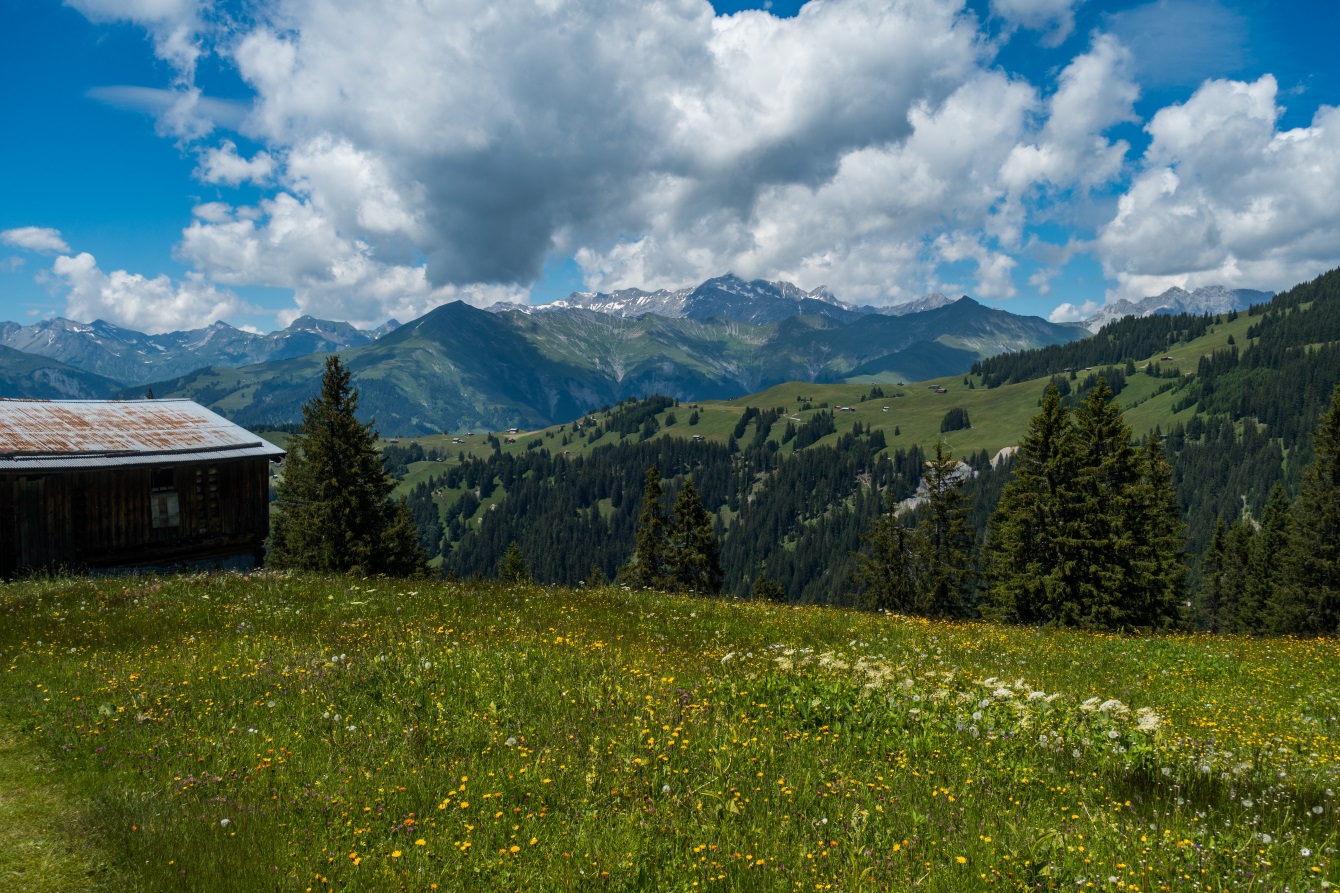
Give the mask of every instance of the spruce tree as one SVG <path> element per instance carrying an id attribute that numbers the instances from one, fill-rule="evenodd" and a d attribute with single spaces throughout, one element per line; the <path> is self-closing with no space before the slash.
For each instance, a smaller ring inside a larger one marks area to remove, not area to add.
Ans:
<path id="1" fill-rule="evenodd" d="M 712 517 L 703 506 L 692 480 L 688 478 L 684 483 L 675 502 L 669 524 L 664 555 L 668 588 L 702 594 L 716 594 L 720 589 L 722 576 L 717 539 L 712 527 Z"/>
<path id="2" fill-rule="evenodd" d="M 1102 378 L 1069 419 L 1056 388 L 1050 386 L 1015 459 L 1015 477 L 1006 487 L 989 524 L 986 549 L 987 613 L 1006 620 L 1111 629 L 1169 626 L 1175 619 L 1185 571 L 1182 565 L 1183 529 L 1167 463 L 1155 437 L 1142 452 L 1131 444 L 1130 431 Z"/>
<path id="3" fill-rule="evenodd" d="M 1307 634 L 1333 634 L 1340 631 L 1340 385 L 1333 391 L 1331 406 L 1321 419 L 1312 439 L 1313 460 L 1303 474 L 1299 495 L 1293 510 L 1289 546 L 1285 559 L 1286 591 L 1280 600 L 1278 625 L 1289 631 Z"/>
<path id="4" fill-rule="evenodd" d="M 666 587 L 666 577 L 663 550 L 667 524 L 662 503 L 663 497 L 659 469 L 654 466 L 645 471 L 646 482 L 643 494 L 643 504 L 635 535 L 634 555 L 630 563 L 622 568 L 619 575 L 621 582 L 637 588 L 660 589 Z"/>
<path id="5" fill-rule="evenodd" d="M 1078 599 L 1067 608 L 1067 624 L 1104 629 L 1121 629 L 1143 624 L 1143 619 L 1130 610 L 1129 593 L 1141 586 L 1140 539 L 1144 534 L 1137 490 L 1142 474 L 1139 456 L 1130 441 L 1131 433 L 1103 377 L 1075 411 L 1074 422 L 1082 456 L 1075 482 L 1075 492 L 1081 511 L 1080 537 L 1072 543 L 1077 560 L 1070 571 Z"/>
<path id="6" fill-rule="evenodd" d="M 969 505 L 963 491 L 962 465 L 937 442 L 934 459 L 928 460 L 923 475 L 926 502 L 920 511 L 921 518 L 913 531 L 913 552 L 916 580 L 918 612 L 928 616 L 956 617 L 966 615 L 972 607 L 972 561 L 973 535 L 968 522 Z"/>
<path id="7" fill-rule="evenodd" d="M 1040 412 L 1034 417 L 1013 461 L 1013 475 L 989 521 L 985 553 L 986 613 L 999 619 L 1025 623 L 1061 623 L 1062 605 L 1072 599 L 1067 576 L 1074 559 L 1067 545 L 1075 538 L 1071 529 L 1075 524 L 1073 487 L 1077 461 L 1077 448 L 1068 413 L 1055 386 L 1047 387 Z"/>
<path id="8" fill-rule="evenodd" d="M 1227 561 L 1227 528 L 1222 519 L 1216 519 L 1209 546 L 1202 557 L 1200 567 L 1201 580 L 1193 607 L 1193 617 L 1196 627 L 1211 632 L 1222 632 L 1220 625 L 1225 614 L 1225 604 L 1227 600 L 1228 585 L 1225 572 Z"/>
<path id="9" fill-rule="evenodd" d="M 1272 489 L 1262 513 L 1260 529 L 1253 538 L 1241 625 L 1244 631 L 1258 634 L 1262 632 L 1277 631 L 1275 620 L 1277 597 L 1280 590 L 1281 565 L 1289 542 L 1290 503 L 1283 487 L 1277 482 Z"/>
<path id="10" fill-rule="evenodd" d="M 1136 570 L 1134 585 L 1126 594 L 1128 620 L 1132 626 L 1166 628 L 1179 623 L 1187 573 L 1186 558 L 1186 528 L 1174 485 L 1172 468 L 1165 458 L 1160 437 L 1156 431 L 1148 440 L 1141 456 L 1140 479 L 1133 506 L 1136 513 L 1127 521 L 1135 532 Z"/>
<path id="11" fill-rule="evenodd" d="M 755 601 L 762 601 L 780 604 L 787 603 L 787 593 L 779 582 L 765 575 L 760 574 L 755 580 L 751 589 L 750 598 Z"/>
<path id="12" fill-rule="evenodd" d="M 273 566 L 313 571 L 405 575 L 422 571 L 425 561 L 412 516 L 403 502 L 390 499 L 394 483 L 386 472 L 375 444 L 378 436 L 370 423 L 360 423 L 356 416 L 358 393 L 351 385 L 351 375 L 335 354 L 327 359 L 320 392 L 304 405 L 302 429 L 291 439 L 284 476 L 277 488 L 278 508 L 269 545 L 269 560 Z"/>
<path id="13" fill-rule="evenodd" d="M 911 532 L 896 515 L 896 503 L 890 493 L 885 512 L 874 519 L 869 529 L 862 537 L 863 549 L 856 554 L 857 568 L 853 578 L 860 588 L 859 603 L 867 609 L 909 614 L 917 611 L 916 585 L 913 574 Z"/>
<path id="14" fill-rule="evenodd" d="M 500 560 L 498 578 L 501 582 L 515 584 L 522 584 L 530 582 L 531 575 L 523 554 L 517 542 L 513 540 Z"/>

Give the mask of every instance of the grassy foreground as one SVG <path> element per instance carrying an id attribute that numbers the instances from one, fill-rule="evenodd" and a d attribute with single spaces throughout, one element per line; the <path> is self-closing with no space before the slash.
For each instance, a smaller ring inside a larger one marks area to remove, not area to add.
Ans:
<path id="1" fill-rule="evenodd" d="M 1324 890 L 1336 880 L 1340 652 L 1335 643 L 1198 637 L 1139 639 L 630 593 L 266 576 L 45 581 L 0 586 L 0 707 L 26 747 L 38 747 L 61 787 L 83 800 L 120 890 L 965 890 L 969 889 Z M 27 783 L 0 776 L 0 802 Z"/>

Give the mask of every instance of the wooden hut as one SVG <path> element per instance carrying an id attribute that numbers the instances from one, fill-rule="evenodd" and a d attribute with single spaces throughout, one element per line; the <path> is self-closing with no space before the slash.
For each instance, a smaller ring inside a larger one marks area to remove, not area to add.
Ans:
<path id="1" fill-rule="evenodd" d="M 245 568 L 261 563 L 269 527 L 269 462 L 282 458 L 285 452 L 192 401 L 181 399 L 117 401 L 49 401 L 0 399 L 0 576 L 10 576 L 29 568 L 60 566 L 76 569 L 156 568 L 183 566 Z"/>

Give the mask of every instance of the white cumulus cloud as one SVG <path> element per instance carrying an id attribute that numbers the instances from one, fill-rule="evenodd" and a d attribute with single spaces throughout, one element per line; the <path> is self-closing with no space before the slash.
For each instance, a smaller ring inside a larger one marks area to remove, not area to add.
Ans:
<path id="1" fill-rule="evenodd" d="M 27 250 L 44 253 L 67 253 L 71 250 L 58 229 L 33 226 L 25 226 L 0 232 L 0 242 Z"/>
<path id="2" fill-rule="evenodd" d="M 196 174 L 199 179 L 208 183 L 236 186 L 243 183 L 265 184 L 276 169 L 275 159 L 267 152 L 261 150 L 248 159 L 238 154 L 236 146 L 231 140 L 223 140 L 220 146 L 204 151 Z"/>
<path id="3" fill-rule="evenodd" d="M 235 295 L 218 289 L 195 274 L 180 282 L 174 282 L 163 274 L 152 279 L 122 270 L 104 273 L 90 253 L 82 252 L 74 256 L 63 255 L 56 258 L 52 267 L 53 276 L 66 288 L 66 315 L 72 319 L 88 321 L 101 318 L 119 325 L 150 333 L 198 328 L 250 308 Z"/>
<path id="4" fill-rule="evenodd" d="M 1056 323 L 1062 323 L 1077 322 L 1091 317 L 1101 309 L 1102 304 L 1094 301 L 1087 301 L 1080 305 L 1069 303 L 1063 303 L 1054 308 L 1048 316 L 1049 321 Z"/>
<path id="5" fill-rule="evenodd" d="M 1284 287 L 1340 265 L 1340 208 L 1332 199 L 1340 188 L 1340 109 L 1322 106 L 1307 127 L 1280 130 L 1277 83 L 1269 74 L 1253 82 L 1218 80 L 1206 82 L 1184 103 L 1162 108 L 1146 127 L 1152 139 L 1141 161 L 1141 170 L 1119 200 L 1115 215 L 1102 227 L 1094 247 L 1108 275 L 1117 282 L 1112 297 L 1140 298 L 1175 285 L 1190 289 L 1209 284 L 1270 289 Z"/>

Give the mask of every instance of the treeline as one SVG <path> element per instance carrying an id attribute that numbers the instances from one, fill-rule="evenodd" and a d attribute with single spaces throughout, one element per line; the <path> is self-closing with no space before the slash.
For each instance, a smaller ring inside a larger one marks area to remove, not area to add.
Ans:
<path id="1" fill-rule="evenodd" d="M 1204 334 L 1213 323 L 1215 317 L 1177 314 L 1139 318 L 1129 317 L 1110 323 L 1094 336 L 1064 344 L 999 355 L 981 360 L 973 365 L 971 374 L 982 378 L 984 385 L 989 388 L 1037 379 L 1091 367 L 1124 365 L 1128 359 L 1140 359 L 1163 353 L 1176 344 L 1191 340 Z"/>

